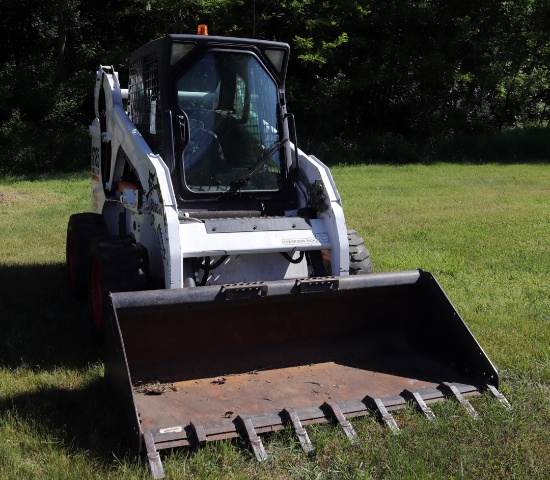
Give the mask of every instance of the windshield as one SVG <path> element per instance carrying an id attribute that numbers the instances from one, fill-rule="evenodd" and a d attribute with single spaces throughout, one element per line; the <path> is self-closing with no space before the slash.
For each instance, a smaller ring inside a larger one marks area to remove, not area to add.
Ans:
<path id="1" fill-rule="evenodd" d="M 284 142 L 279 138 L 277 112 L 277 86 L 258 60 L 252 54 L 229 52 L 211 52 L 204 56 L 177 80 L 178 105 L 187 114 L 189 129 L 189 141 L 183 153 L 184 181 L 190 190 L 196 192 L 209 192 L 239 190 L 279 190 L 283 185 L 282 146 Z"/>

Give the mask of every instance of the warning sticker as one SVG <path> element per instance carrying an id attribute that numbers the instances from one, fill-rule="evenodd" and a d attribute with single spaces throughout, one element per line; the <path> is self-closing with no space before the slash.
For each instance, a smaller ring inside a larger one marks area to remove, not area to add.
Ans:
<path id="1" fill-rule="evenodd" d="M 296 245 L 313 244 L 317 243 L 317 239 L 314 237 L 309 237 L 307 238 L 283 239 L 282 240 L 283 245 Z"/>
<path id="2" fill-rule="evenodd" d="M 176 426 L 174 427 L 164 428 L 159 430 L 159 433 L 163 434 L 170 433 L 179 433 L 183 431 L 183 428 L 180 426 Z"/>

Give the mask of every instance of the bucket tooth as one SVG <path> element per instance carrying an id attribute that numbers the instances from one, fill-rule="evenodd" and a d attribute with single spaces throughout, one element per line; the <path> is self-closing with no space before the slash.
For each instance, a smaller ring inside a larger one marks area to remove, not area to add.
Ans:
<path id="1" fill-rule="evenodd" d="M 490 384 L 487 384 L 487 387 L 495 397 L 507 410 L 511 411 L 513 408 L 505 396 L 494 386 Z"/>
<path id="2" fill-rule="evenodd" d="M 400 430 L 394 418 L 387 410 L 381 398 L 375 398 L 368 396 L 367 399 L 376 409 L 382 419 L 394 434 L 398 434 Z"/>
<path id="3" fill-rule="evenodd" d="M 159 453 L 156 449 L 152 433 L 150 432 L 144 432 L 143 437 L 145 443 L 147 455 L 152 474 L 154 479 L 161 479 L 165 477 L 165 475 Z"/>
<path id="4" fill-rule="evenodd" d="M 470 416 L 475 420 L 479 420 L 479 415 L 469 401 L 465 398 L 463 396 L 455 385 L 445 382 L 443 384 L 446 388 L 450 390 L 454 396 L 464 407 Z"/>
<path id="5" fill-rule="evenodd" d="M 413 398 L 415 402 L 424 414 L 428 420 L 432 421 L 436 419 L 435 415 L 431 409 L 425 402 L 420 393 L 416 391 L 407 390 L 405 390 L 406 394 Z"/>
<path id="6" fill-rule="evenodd" d="M 336 420 L 341 427 L 348 438 L 351 444 L 355 444 L 359 443 L 359 439 L 352 425 L 345 417 L 341 409 L 336 402 L 325 402 L 324 406 L 329 410 L 332 415 Z"/>
<path id="7" fill-rule="evenodd" d="M 306 430 L 302 425 L 296 410 L 290 408 L 286 408 L 282 411 L 289 419 L 292 424 L 304 452 L 309 454 L 313 453 L 315 449 L 312 445 Z"/>
<path id="8" fill-rule="evenodd" d="M 198 442 L 201 446 L 205 445 L 207 441 L 206 433 L 204 427 L 201 423 L 194 421 L 196 422 L 190 422 L 190 426 L 194 433 Z"/>
<path id="9" fill-rule="evenodd" d="M 238 416 L 237 418 L 241 421 L 246 431 L 246 433 L 252 447 L 254 453 L 258 462 L 266 461 L 268 457 L 262 442 L 260 438 L 257 434 L 254 427 L 252 419 L 250 417 Z"/>

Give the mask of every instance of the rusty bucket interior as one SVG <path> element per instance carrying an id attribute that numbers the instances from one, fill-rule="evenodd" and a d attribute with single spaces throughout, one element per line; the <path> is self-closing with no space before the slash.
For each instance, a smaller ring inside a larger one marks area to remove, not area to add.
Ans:
<path id="1" fill-rule="evenodd" d="M 292 411 L 303 425 L 330 420 L 335 415 L 348 418 L 367 414 L 379 399 L 388 411 L 402 406 L 418 391 L 427 402 L 444 398 L 452 387 L 466 395 L 481 390 L 488 384 L 498 387 L 497 372 L 432 275 L 422 271 L 295 281 L 280 281 L 234 286 L 218 286 L 112 294 L 113 306 L 107 344 L 106 375 L 119 393 L 140 440 L 144 432 L 150 434 L 157 449 L 252 434 L 245 424 L 253 427 L 253 434 L 283 428 Z"/>

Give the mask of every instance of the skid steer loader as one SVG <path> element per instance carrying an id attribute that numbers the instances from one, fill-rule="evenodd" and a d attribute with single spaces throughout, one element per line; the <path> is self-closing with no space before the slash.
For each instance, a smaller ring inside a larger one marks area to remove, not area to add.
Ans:
<path id="1" fill-rule="evenodd" d="M 105 341 L 105 375 L 116 393 L 134 435 L 136 449 L 146 452 L 155 478 L 164 476 L 159 450 L 240 436 L 248 440 L 259 461 L 268 458 L 259 434 L 292 425 L 305 452 L 313 451 L 305 425 L 332 420 L 342 427 L 352 443 L 358 440 L 349 418 L 375 413 L 393 430 L 399 429 L 390 411 L 413 401 L 428 418 L 434 418 L 428 403 L 448 397 L 457 398 L 472 415 L 477 415 L 466 397 L 488 389 L 508 408 L 508 402 L 498 391 L 498 373 L 432 275 L 422 270 L 375 274 L 364 241 L 346 225 L 340 197 L 329 170 L 317 158 L 298 149 L 293 115 L 288 113 L 284 87 L 289 55 L 288 44 L 258 40 L 200 35 L 167 35 L 140 48 L 131 56 L 128 90 L 121 89 L 116 71 L 108 65 L 98 68 L 95 91 L 95 118 L 91 126 L 92 212 L 71 215 L 67 232 L 67 265 L 73 294 L 90 298 L 93 324 Z"/>

